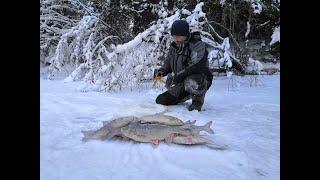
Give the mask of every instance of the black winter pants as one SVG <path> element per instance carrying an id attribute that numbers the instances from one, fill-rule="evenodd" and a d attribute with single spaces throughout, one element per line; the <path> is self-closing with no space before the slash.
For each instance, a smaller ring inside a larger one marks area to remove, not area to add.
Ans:
<path id="1" fill-rule="evenodd" d="M 204 74 L 194 74 L 185 78 L 185 79 L 182 83 L 176 84 L 176 85 L 172 87 L 168 87 L 167 91 L 161 94 L 156 98 L 156 102 L 157 104 L 168 105 L 175 105 L 179 103 L 183 102 L 191 98 L 192 98 L 192 104 L 195 104 L 201 108 L 202 104 L 203 106 L 205 94 L 208 88 L 208 83 Z"/>

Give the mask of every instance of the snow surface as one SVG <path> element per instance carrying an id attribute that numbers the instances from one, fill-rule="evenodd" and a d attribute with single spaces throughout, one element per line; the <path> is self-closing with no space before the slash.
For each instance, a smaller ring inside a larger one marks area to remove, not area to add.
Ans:
<path id="1" fill-rule="evenodd" d="M 85 143 L 81 142 L 82 135 L 80 131 L 98 128 L 102 126 L 102 121 L 108 120 L 118 117 L 130 115 L 140 116 L 157 113 L 165 109 L 165 106 L 155 104 L 154 99 L 163 90 L 159 89 L 140 89 L 133 91 L 124 91 L 117 93 L 106 93 L 91 91 L 85 93 L 77 90 L 82 82 L 73 82 L 65 83 L 61 80 L 52 80 L 40 79 L 40 176 L 42 180 L 126 180 L 158 179 L 213 180 L 273 180 L 280 179 L 280 89 L 280 75 L 258 76 L 259 86 L 249 87 L 250 76 L 240 77 L 236 76 L 228 77 L 215 77 L 212 86 L 207 93 L 202 112 L 194 111 L 190 112 L 185 108 L 186 104 L 191 104 L 190 100 L 183 104 L 169 107 L 168 115 L 176 116 L 184 121 L 196 119 L 196 125 L 202 125 L 209 121 L 213 121 L 212 129 L 216 132 L 212 135 L 204 134 L 218 144 L 223 144 L 229 147 L 225 150 L 215 150 L 202 146 L 190 147 L 161 143 L 155 150 L 149 145 L 123 141 L 90 141 Z M 227 88 L 235 83 L 234 88 Z"/>

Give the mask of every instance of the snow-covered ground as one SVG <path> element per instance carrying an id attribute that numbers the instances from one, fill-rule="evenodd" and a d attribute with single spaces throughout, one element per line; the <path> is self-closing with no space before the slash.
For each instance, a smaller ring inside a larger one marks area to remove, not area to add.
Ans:
<path id="1" fill-rule="evenodd" d="M 155 104 L 154 100 L 161 90 L 145 89 L 115 93 L 106 93 L 90 91 L 86 92 L 79 91 L 80 82 L 73 82 L 65 83 L 61 80 L 50 80 L 40 79 L 41 86 L 40 101 L 41 131 L 40 140 L 40 176 L 42 180 L 131 180 L 152 179 L 217 180 L 273 180 L 280 179 L 280 75 L 260 76 L 257 86 L 249 87 L 249 77 L 234 77 L 233 88 L 226 77 L 216 77 L 211 88 L 207 94 L 202 112 L 193 111 L 189 113 L 184 104 L 169 107 L 168 115 L 172 115 L 183 120 L 197 120 L 196 125 L 202 125 L 211 120 L 213 121 L 212 127 L 216 134 L 207 136 L 214 141 L 228 146 L 227 150 L 213 150 L 203 146 L 190 147 L 161 143 L 155 150 L 148 144 L 143 144 L 121 141 L 90 141 L 85 143 L 81 141 L 82 135 L 80 131 L 100 128 L 103 121 L 123 116 L 132 115 L 139 116 L 157 113 L 165 109 L 164 106 Z M 190 99 L 187 104 L 191 103 Z"/>

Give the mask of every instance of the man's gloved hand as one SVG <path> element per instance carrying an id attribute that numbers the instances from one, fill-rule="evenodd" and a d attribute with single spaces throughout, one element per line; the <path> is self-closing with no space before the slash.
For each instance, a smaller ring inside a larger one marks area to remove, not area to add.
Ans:
<path id="1" fill-rule="evenodd" d="M 154 78 L 158 76 L 164 77 L 163 76 L 164 72 L 162 70 L 156 69 L 155 68 L 154 73 L 153 79 Z"/>

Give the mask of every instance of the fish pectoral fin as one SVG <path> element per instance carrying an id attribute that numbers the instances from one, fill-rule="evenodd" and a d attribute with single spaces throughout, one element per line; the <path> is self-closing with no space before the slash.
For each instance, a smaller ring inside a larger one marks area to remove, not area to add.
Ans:
<path id="1" fill-rule="evenodd" d="M 152 142 L 150 143 L 157 145 L 159 144 L 159 140 L 157 139 L 153 139 L 149 141 Z"/>
<path id="2" fill-rule="evenodd" d="M 159 145 L 159 140 L 155 139 L 151 139 L 153 140 L 150 140 L 151 145 L 154 149 L 158 147 L 157 146 Z"/>
<path id="3" fill-rule="evenodd" d="M 167 144 L 171 144 L 173 140 L 174 136 L 174 134 L 172 134 L 168 135 L 165 139 L 165 141 Z"/>
<path id="4" fill-rule="evenodd" d="M 193 144 L 193 136 L 187 136 L 186 139 L 189 144 Z"/>
<path id="5" fill-rule="evenodd" d="M 152 144 L 151 145 L 153 149 L 157 148 L 158 145 Z"/>
<path id="6" fill-rule="evenodd" d="M 153 145 L 158 145 L 159 144 L 159 140 L 157 139 L 153 139 L 149 142 Z"/>

